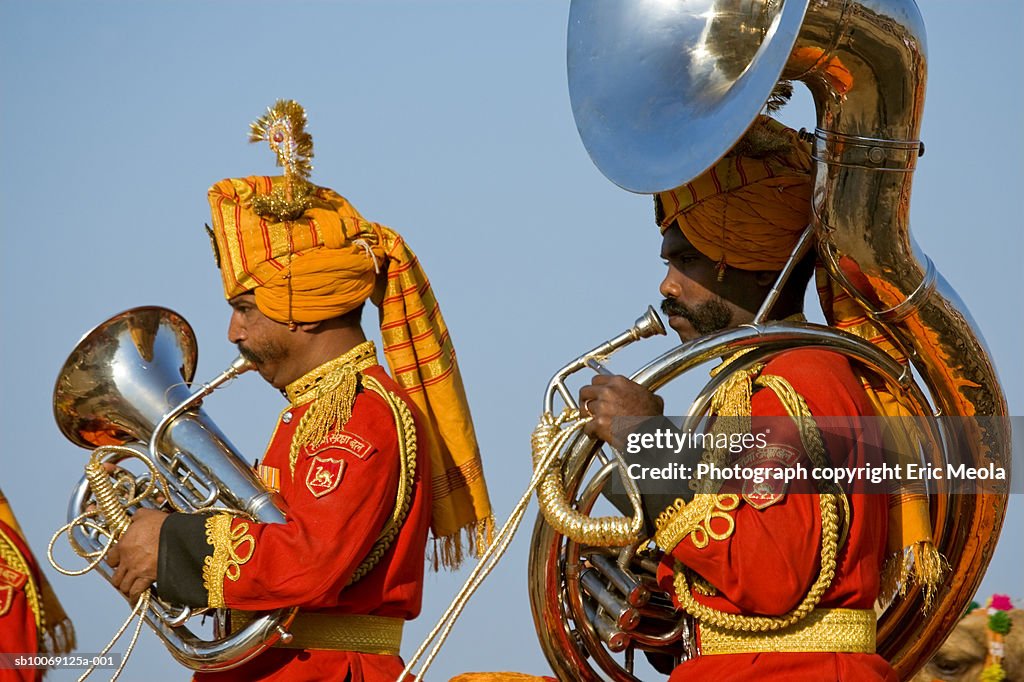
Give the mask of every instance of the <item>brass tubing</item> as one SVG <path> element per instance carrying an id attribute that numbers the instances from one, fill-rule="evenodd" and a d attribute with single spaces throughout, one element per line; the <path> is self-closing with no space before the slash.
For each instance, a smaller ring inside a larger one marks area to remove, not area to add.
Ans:
<path id="1" fill-rule="evenodd" d="M 587 569 L 580 575 L 580 582 L 585 592 L 597 602 L 614 622 L 617 627 L 624 631 L 632 630 L 639 622 L 639 613 L 614 594 L 607 588 L 597 572 L 593 569 Z"/>
<path id="2" fill-rule="evenodd" d="M 606 556 L 599 554 L 595 554 L 589 557 L 592 564 L 625 598 L 629 605 L 635 607 L 642 607 L 650 600 L 650 591 L 636 579 L 629 575 L 614 562 Z"/>

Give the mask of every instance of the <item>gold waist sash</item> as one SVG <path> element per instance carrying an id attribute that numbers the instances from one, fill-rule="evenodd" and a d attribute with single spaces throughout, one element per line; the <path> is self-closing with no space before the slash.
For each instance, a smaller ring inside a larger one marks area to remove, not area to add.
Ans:
<path id="1" fill-rule="evenodd" d="M 315 650 L 350 651 L 360 653 L 388 655 L 399 655 L 404 624 L 404 620 L 400 618 L 366 615 L 299 612 L 287 630 L 293 637 L 287 644 L 280 640 L 273 646 L 279 648 Z M 232 610 L 231 614 L 232 632 L 236 632 L 252 620 L 252 615 L 248 612 Z"/>
<path id="2" fill-rule="evenodd" d="M 699 623 L 701 655 L 709 655 L 773 652 L 822 652 L 845 653 L 874 653 L 876 645 L 876 616 L 874 610 L 836 609 L 815 609 L 810 615 L 793 625 L 778 631 L 754 632 L 728 630 L 705 623 Z"/>

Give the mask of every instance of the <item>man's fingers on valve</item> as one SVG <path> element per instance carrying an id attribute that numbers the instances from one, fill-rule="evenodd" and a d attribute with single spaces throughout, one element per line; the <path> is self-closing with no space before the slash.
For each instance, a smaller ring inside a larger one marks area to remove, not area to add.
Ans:
<path id="1" fill-rule="evenodd" d="M 126 594 L 128 593 L 122 587 L 123 583 L 125 588 L 128 586 L 126 582 L 131 583 L 128 579 L 128 568 L 126 564 L 118 564 L 113 573 L 110 580 L 111 584 L 120 591 Z"/>
<path id="2" fill-rule="evenodd" d="M 591 436 L 610 443 L 617 447 L 621 446 L 622 433 L 617 434 L 613 432 L 613 425 L 618 424 L 618 420 L 625 417 L 642 418 L 663 414 L 663 399 L 642 386 L 621 375 L 599 375 L 594 377 L 591 384 L 582 388 L 579 394 L 579 403 L 583 408 L 584 413 L 592 415 L 592 419 L 584 426 L 584 432 Z M 618 426 L 629 428 L 624 422 Z"/>
<path id="3" fill-rule="evenodd" d="M 592 415 L 596 418 L 622 416 L 651 416 L 663 414 L 663 399 L 642 386 L 621 375 L 598 375 L 593 378 L 591 383 L 580 390 L 578 403 L 583 407 L 583 411 Z"/>
<path id="4" fill-rule="evenodd" d="M 115 542 L 111 540 L 111 545 L 105 557 L 105 562 L 111 567 L 117 569 L 120 563 L 120 550 Z"/>

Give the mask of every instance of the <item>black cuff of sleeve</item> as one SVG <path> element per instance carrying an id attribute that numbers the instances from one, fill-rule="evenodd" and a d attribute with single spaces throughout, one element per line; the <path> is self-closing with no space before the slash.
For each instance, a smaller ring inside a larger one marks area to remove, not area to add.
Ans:
<path id="1" fill-rule="evenodd" d="M 654 521 L 666 507 L 674 503 L 676 499 L 681 498 L 688 502 L 693 498 L 693 492 L 685 481 L 672 491 L 659 491 L 656 486 L 646 486 L 642 480 L 639 484 L 645 521 L 645 534 L 652 537 L 655 530 Z M 662 467 L 681 462 L 692 464 L 699 460 L 700 451 L 675 452 L 672 448 L 644 448 L 640 454 L 631 454 L 626 447 L 620 452 L 627 465 L 636 463 L 648 467 Z M 602 493 L 622 514 L 632 516 L 633 509 L 621 480 L 620 473 L 615 473 L 603 488 Z M 679 431 L 680 426 L 666 416 L 653 416 L 635 424 L 631 424 L 631 433 L 651 433 L 657 430 Z M 622 433 L 624 441 L 628 434 Z"/>
<path id="2" fill-rule="evenodd" d="M 205 525 L 212 513 L 192 514 L 175 513 L 168 516 L 161 529 L 158 558 L 157 592 L 160 597 L 168 602 L 195 607 L 208 607 L 208 593 L 203 584 L 202 571 L 205 557 L 213 555 L 213 547 L 207 543 Z"/>

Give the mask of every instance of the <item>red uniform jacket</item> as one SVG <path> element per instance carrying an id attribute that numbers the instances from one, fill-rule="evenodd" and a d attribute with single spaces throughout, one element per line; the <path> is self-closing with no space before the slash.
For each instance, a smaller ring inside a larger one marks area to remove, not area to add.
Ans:
<path id="1" fill-rule="evenodd" d="M 759 510 L 744 501 L 730 514 L 736 523 L 733 533 L 723 540 L 711 539 L 705 547 L 697 549 L 690 535 L 684 538 L 663 561 L 658 576 L 663 589 L 673 591 L 673 566 L 676 560 L 695 571 L 718 591 L 713 597 L 694 594 L 697 601 L 724 612 L 748 615 L 780 616 L 798 606 L 818 576 L 820 565 L 821 522 L 818 497 L 812 484 L 793 481 L 782 499 Z M 688 680 L 810 680 L 897 680 L 889 664 L 877 654 L 780 652 L 706 655 L 686 661 L 673 671 L 669 682 Z M 836 576 L 818 604 L 822 608 L 872 609 L 878 595 L 880 575 L 885 555 L 887 523 L 887 498 L 883 494 L 850 494 L 851 517 L 848 536 L 838 555 Z M 761 375 L 777 375 L 786 379 L 806 401 L 813 417 L 874 415 L 874 411 L 845 358 L 835 353 L 816 350 L 796 350 L 782 354 L 767 364 Z M 863 441 L 835 436 L 823 427 L 824 444 L 834 464 L 858 465 L 870 456 Z M 751 416 L 783 417 L 788 414 L 773 390 L 762 389 L 753 394 Z M 789 420 L 774 420 L 769 443 L 805 453 L 796 429 L 777 428 Z M 712 519 L 713 529 L 719 534 L 727 524 L 721 519 Z"/>
<path id="2" fill-rule="evenodd" d="M 37 596 L 41 599 L 38 588 L 41 583 L 39 570 L 29 549 L 17 531 L 0 520 L 0 653 L 34 653 L 38 652 L 37 628 L 34 611 L 28 599 L 27 589 L 34 589 Z M 43 669 L 23 668 L 0 668 L 0 682 L 29 682 L 42 679 Z"/>
<path id="3" fill-rule="evenodd" d="M 425 545 L 430 519 L 429 487 L 420 483 L 430 479 L 426 452 L 417 453 L 415 482 L 410 510 L 397 537 L 376 565 L 352 586 L 347 584 L 369 552 L 395 508 L 400 466 L 395 422 L 390 408 L 378 394 L 361 388 L 354 403 L 352 416 L 343 429 L 334 432 L 325 444 L 301 451 L 292 476 L 288 457 L 295 429 L 309 404 L 283 412 L 259 470 L 265 482 L 277 485 L 289 508 L 285 524 L 258 524 L 236 519 L 232 522 L 238 557 L 247 557 L 223 579 L 223 603 L 228 607 L 257 612 L 298 605 L 302 610 L 331 614 L 365 614 L 410 619 L 417 617 L 421 606 Z M 378 682 L 394 681 L 404 667 L 400 657 L 339 651 L 272 648 L 239 668 L 221 673 L 195 675 L 200 680 L 343 680 Z M 161 560 L 158 588 L 162 596 L 187 603 L 189 591 L 202 593 L 202 556 L 195 556 L 196 515 L 172 515 L 162 530 L 160 555 L 189 554 L 192 568 L 182 570 L 180 560 L 170 565 Z M 403 398 L 405 394 L 378 364 L 363 371 Z M 181 573 L 190 574 L 183 588 Z M 208 544 L 202 554 L 212 554 Z M 203 530 L 197 531 L 204 545 Z"/>

